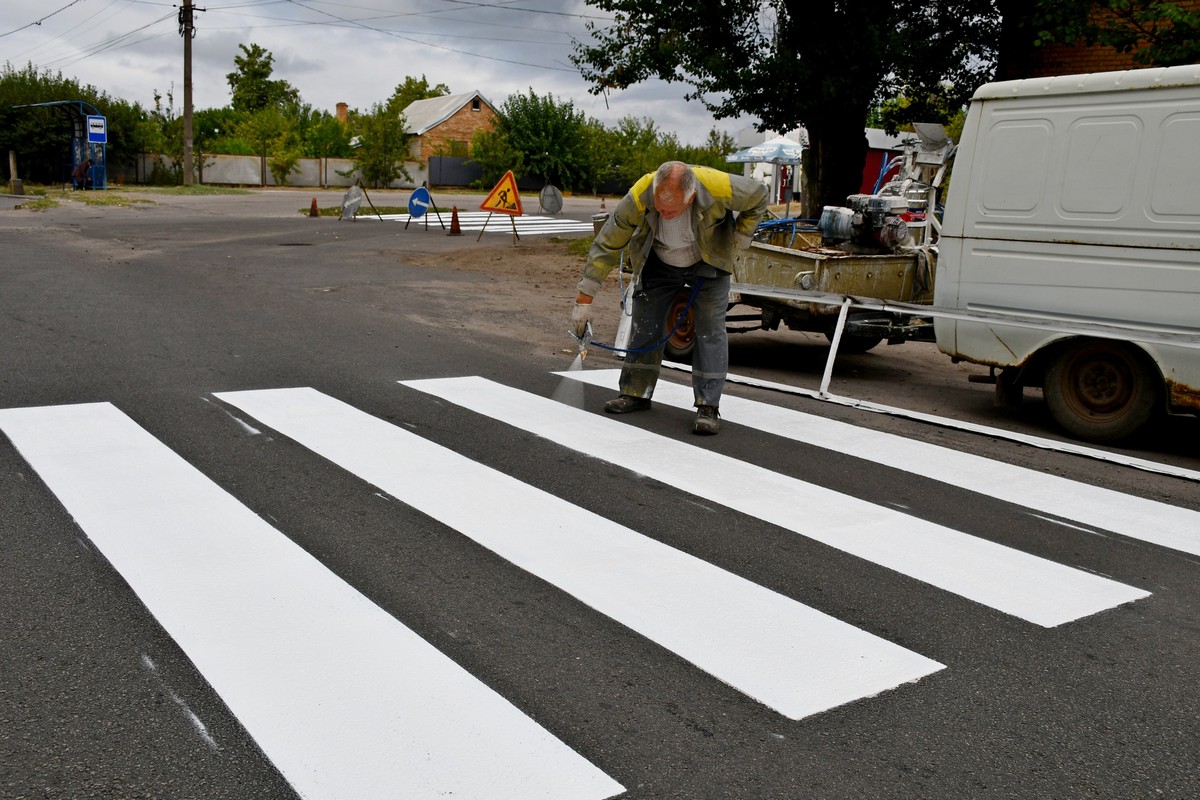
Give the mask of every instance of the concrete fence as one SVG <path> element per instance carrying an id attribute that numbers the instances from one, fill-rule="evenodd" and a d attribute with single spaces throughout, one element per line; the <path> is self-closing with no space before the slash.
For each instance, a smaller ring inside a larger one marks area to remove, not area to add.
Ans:
<path id="1" fill-rule="evenodd" d="M 279 186 L 270 170 L 268 159 L 260 156 L 205 155 L 196 159 L 200 184 L 247 186 Z M 307 158 L 298 160 L 295 170 L 288 175 L 285 185 L 305 187 L 349 187 L 362 177 L 355 168 L 352 159 L 337 158 Z M 108 183 L 121 183 L 144 184 L 150 182 L 157 166 L 160 171 L 170 171 L 172 166 L 169 158 L 159 154 L 141 154 L 133 166 L 109 166 Z M 388 188 L 411 189 L 421 185 L 429 177 L 425 165 L 406 160 L 405 166 L 411 178 L 394 181 Z"/>

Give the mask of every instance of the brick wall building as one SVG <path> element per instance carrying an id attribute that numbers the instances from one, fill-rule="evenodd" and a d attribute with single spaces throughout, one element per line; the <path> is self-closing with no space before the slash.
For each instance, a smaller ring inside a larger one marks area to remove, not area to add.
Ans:
<path id="1" fill-rule="evenodd" d="M 430 156 L 438 155 L 464 157 L 469 156 L 470 141 L 477 130 L 494 130 L 497 115 L 492 105 L 476 91 L 471 93 L 438 97 L 413 102 L 403 112 L 407 125 L 407 132 L 413 137 L 410 143 L 410 157 L 422 163 L 427 163 Z"/>
<path id="2" fill-rule="evenodd" d="M 1142 66 L 1134 61 L 1133 53 L 1118 53 L 1113 47 L 1101 46 L 1068 45 L 1056 43 L 1030 51 L 1021 70 L 1023 74 L 1011 77 L 1044 77 L 1056 75 L 1135 69 Z M 1191 11 L 1200 11 L 1200 0 L 1177 0 L 1176 5 Z"/>

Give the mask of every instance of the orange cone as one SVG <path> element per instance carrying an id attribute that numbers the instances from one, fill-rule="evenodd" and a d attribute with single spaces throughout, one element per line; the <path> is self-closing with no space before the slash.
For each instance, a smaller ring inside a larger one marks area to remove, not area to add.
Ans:
<path id="1" fill-rule="evenodd" d="M 317 199 L 313 196 L 309 216 L 312 217 L 318 217 L 319 213 L 317 203 Z"/>
<path id="2" fill-rule="evenodd" d="M 462 235 L 457 206 L 453 206 L 452 209 L 452 216 L 450 230 L 447 235 L 452 236 L 458 236 Z"/>

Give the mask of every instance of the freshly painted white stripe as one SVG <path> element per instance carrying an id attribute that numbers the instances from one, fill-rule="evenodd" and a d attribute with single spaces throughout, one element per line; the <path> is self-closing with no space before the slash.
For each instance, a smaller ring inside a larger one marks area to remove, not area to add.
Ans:
<path id="1" fill-rule="evenodd" d="M 738 397 L 726 395 L 721 400 L 721 416 L 729 422 L 747 425 L 766 432 L 883 464 L 1025 507 L 1194 555 L 1200 555 L 1200 512 L 1117 492 L 1035 470 L 991 460 L 984 457 Z M 674 407 L 691 408 L 694 400 L 690 387 L 660 380 L 655 392 L 655 400 Z M 559 373 L 574 380 L 616 389 L 619 370 L 574 371 Z"/>
<path id="2" fill-rule="evenodd" d="M 1147 591 L 1128 586 L 817 486 L 683 442 L 650 433 L 608 417 L 588 413 L 477 377 L 401 382 L 407 385 L 700 496 L 1025 620 L 1050 628 L 1149 595 Z"/>
<path id="3" fill-rule="evenodd" d="M 942 665 L 638 533 L 313 390 L 295 389 L 221 393 L 219 398 L 486 547 L 788 717 L 797 719 L 911 682 L 942 669 Z"/>
<path id="4" fill-rule="evenodd" d="M 623 792 L 622 787 L 374 604 L 108 403 L 0 411 L 0 426 L 82 528 L 204 676 L 300 796 L 310 800 L 380 798 L 526 798 L 600 800 Z"/>
<path id="5" fill-rule="evenodd" d="M 822 401 L 857 409 L 916 420 L 941 427 L 952 428 L 1017 442 L 1042 449 L 1068 453 L 1160 474 L 1169 475 L 1200 482 L 1200 471 L 1140 458 L 1131 457 L 1124 454 L 1086 446 L 1078 443 L 1050 439 L 925 413 L 807 389 L 786 384 L 729 373 L 726 382 L 769 389 L 774 391 L 803 396 Z M 663 361 L 664 368 L 690 372 L 690 366 L 674 362 Z"/>

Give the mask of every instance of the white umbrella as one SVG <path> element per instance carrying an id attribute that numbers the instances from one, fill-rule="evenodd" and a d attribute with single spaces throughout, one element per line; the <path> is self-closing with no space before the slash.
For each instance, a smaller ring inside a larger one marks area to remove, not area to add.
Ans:
<path id="1" fill-rule="evenodd" d="M 799 164 L 804 147 L 801 143 L 784 137 L 777 137 L 726 156 L 726 162 L 751 163 Z"/>
<path id="2" fill-rule="evenodd" d="M 775 165 L 776 176 L 775 180 L 778 181 L 779 165 L 796 165 L 800 163 L 804 145 L 786 137 L 777 137 L 726 156 L 726 161 L 730 163 L 769 163 Z M 789 192 L 787 207 L 785 214 L 790 215 L 790 204 L 791 196 Z"/>

